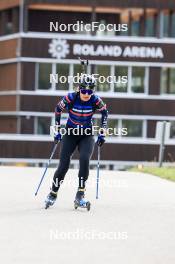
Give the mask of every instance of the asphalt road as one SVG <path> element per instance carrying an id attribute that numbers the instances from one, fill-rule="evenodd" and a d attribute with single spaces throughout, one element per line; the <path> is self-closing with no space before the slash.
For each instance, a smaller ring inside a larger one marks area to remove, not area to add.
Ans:
<path id="1" fill-rule="evenodd" d="M 74 210 L 73 206 L 73 202 L 77 186 L 77 170 L 69 170 L 65 183 L 62 186 L 59 193 L 57 202 L 54 207 L 45 211 L 43 202 L 49 190 L 49 184 L 53 174 L 54 170 L 50 169 L 37 197 L 34 196 L 35 190 L 43 170 L 40 168 L 0 167 L 0 262 L 6 264 L 47 264 L 51 263 L 70 264 L 78 263 L 123 264 L 175 264 L 175 258 L 175 183 L 164 180 L 153 176 L 140 173 L 101 171 L 99 200 L 95 200 L 95 181 L 96 171 L 91 171 L 86 197 L 91 201 L 92 205 L 90 213 L 83 209 Z"/>

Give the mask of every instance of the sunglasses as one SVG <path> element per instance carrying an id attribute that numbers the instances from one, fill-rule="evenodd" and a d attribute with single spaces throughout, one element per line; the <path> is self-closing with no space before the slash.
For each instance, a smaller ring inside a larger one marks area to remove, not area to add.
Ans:
<path id="1" fill-rule="evenodd" d="M 93 94 L 93 90 L 87 89 L 80 89 L 80 92 L 85 95 L 85 94 L 92 95 Z"/>

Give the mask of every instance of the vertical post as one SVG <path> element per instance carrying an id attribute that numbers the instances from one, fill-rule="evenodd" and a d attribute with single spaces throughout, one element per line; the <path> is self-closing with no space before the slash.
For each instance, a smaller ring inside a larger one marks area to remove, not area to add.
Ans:
<path id="1" fill-rule="evenodd" d="M 19 16 L 19 32 L 22 33 L 23 31 L 24 26 L 23 28 L 24 22 L 24 0 L 22 0 L 20 1 Z"/>
<path id="2" fill-rule="evenodd" d="M 18 39 L 18 44 L 16 53 L 17 61 L 17 74 L 16 89 L 18 93 L 22 88 L 21 86 L 22 84 L 22 79 L 21 81 L 22 75 L 21 76 L 22 70 L 21 59 L 22 53 L 21 55 L 22 45 L 22 40 L 23 26 L 24 18 L 23 14 L 24 10 L 24 0 L 22 0 L 20 1 L 19 14 L 19 31 L 20 35 Z M 17 93 L 16 100 L 16 110 L 19 111 L 20 111 L 20 95 L 21 94 Z M 21 120 L 20 116 L 18 116 L 17 121 L 17 131 L 16 131 L 19 135 L 21 132 Z"/>
<path id="3" fill-rule="evenodd" d="M 97 20 L 96 9 L 96 4 L 97 3 L 93 2 L 91 16 L 91 23 L 96 21 Z M 96 34 L 96 30 L 92 31 L 91 30 L 91 35 L 95 36 Z"/>
<path id="4" fill-rule="evenodd" d="M 164 156 L 165 142 L 165 135 L 166 125 L 166 121 L 163 121 L 162 125 L 161 138 L 160 146 L 159 151 L 159 167 L 162 167 L 163 160 Z"/>

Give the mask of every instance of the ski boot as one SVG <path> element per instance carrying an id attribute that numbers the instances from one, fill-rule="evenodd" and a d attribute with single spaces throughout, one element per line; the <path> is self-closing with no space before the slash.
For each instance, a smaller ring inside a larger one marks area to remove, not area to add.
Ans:
<path id="1" fill-rule="evenodd" d="M 90 202 L 85 200 L 84 198 L 85 196 L 84 191 L 85 193 L 85 189 L 79 188 L 78 189 L 78 190 L 76 194 L 76 196 L 74 202 L 74 208 L 77 209 L 78 207 L 82 208 L 86 208 L 89 212 L 91 206 Z"/>
<path id="2" fill-rule="evenodd" d="M 45 209 L 49 208 L 51 205 L 52 207 L 55 202 L 57 198 L 57 193 L 55 193 L 51 191 L 48 195 L 45 201 Z"/>

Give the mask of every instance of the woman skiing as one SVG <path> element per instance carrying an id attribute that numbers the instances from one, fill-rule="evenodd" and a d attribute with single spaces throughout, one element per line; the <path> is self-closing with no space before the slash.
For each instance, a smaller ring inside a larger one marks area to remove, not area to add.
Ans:
<path id="1" fill-rule="evenodd" d="M 61 141 L 60 158 L 59 166 L 55 172 L 52 185 L 51 190 L 46 199 L 46 208 L 53 205 L 57 197 L 57 193 L 64 178 L 68 170 L 70 162 L 71 157 L 77 147 L 79 152 L 79 171 L 78 175 L 79 179 L 79 184 L 74 203 L 75 203 L 75 208 L 79 206 L 81 207 L 85 207 L 90 209 L 90 203 L 84 199 L 85 189 L 85 184 L 88 178 L 89 172 L 89 161 L 93 152 L 95 142 L 94 141 L 93 131 L 92 126 L 93 126 L 92 119 L 93 115 L 96 110 L 99 110 L 101 114 L 101 131 L 98 135 L 98 139 L 97 142 L 98 146 L 102 146 L 105 141 L 105 131 L 107 124 L 107 113 L 106 105 L 99 96 L 98 97 L 95 93 L 96 80 L 92 75 L 84 74 L 80 76 L 78 91 L 76 92 L 69 93 L 65 96 L 62 99 L 57 105 L 55 109 L 55 122 L 56 126 L 55 141 Z M 67 133 L 62 137 L 60 130 L 60 123 L 61 113 L 65 108 L 68 110 L 69 116 L 67 120 L 66 129 Z M 74 128 L 78 129 L 79 133 L 74 134 Z"/>

